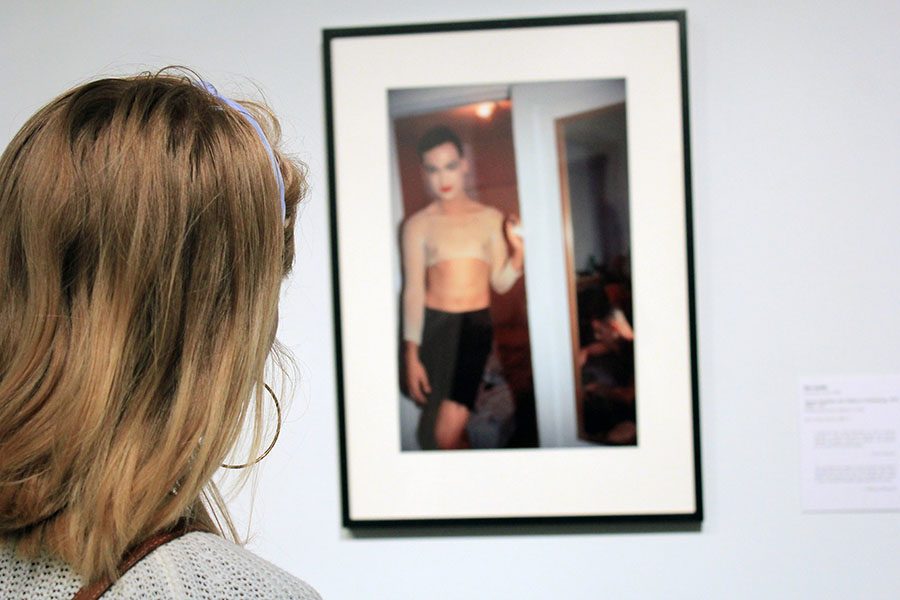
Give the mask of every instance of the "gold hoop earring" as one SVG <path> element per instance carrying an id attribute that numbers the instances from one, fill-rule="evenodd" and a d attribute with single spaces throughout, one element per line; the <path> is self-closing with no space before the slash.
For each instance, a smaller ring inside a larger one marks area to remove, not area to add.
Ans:
<path id="1" fill-rule="evenodd" d="M 240 469 L 249 467 L 263 460 L 271 451 L 274 447 L 280 435 L 282 423 L 282 416 L 279 402 L 274 392 L 268 384 L 264 384 L 264 388 L 271 396 L 275 404 L 277 417 L 277 426 L 275 436 L 271 443 L 261 455 L 251 462 L 239 465 L 220 464 L 222 468 L 231 469 Z"/>

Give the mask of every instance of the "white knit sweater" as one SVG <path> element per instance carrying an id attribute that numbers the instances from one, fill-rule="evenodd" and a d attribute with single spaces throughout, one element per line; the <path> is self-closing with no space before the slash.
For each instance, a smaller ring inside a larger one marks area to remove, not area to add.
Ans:
<path id="1" fill-rule="evenodd" d="M 154 550 L 123 575 L 102 598 L 110 600 L 212 600 L 236 598 L 249 599 L 276 599 L 321 600 L 316 591 L 302 581 L 246 550 L 214 534 L 193 531 Z M 17 557 L 9 544 L 0 542 L 0 597 L 4 600 L 70 600 L 83 584 L 66 564 L 47 556 L 29 561 Z"/>

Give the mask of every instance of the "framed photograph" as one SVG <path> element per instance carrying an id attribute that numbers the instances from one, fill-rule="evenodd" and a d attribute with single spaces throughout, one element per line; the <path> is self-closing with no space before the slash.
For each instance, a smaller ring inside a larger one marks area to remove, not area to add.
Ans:
<path id="1" fill-rule="evenodd" d="M 685 13 L 666 12 L 324 30 L 324 56 L 344 524 L 350 527 L 461 523 L 568 522 L 623 519 L 700 521 L 702 514 L 692 260 Z"/>

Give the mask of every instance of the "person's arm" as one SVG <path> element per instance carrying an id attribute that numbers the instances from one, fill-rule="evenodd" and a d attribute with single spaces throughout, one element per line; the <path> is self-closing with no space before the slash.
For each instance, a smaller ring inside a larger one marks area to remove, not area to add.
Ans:
<path id="1" fill-rule="evenodd" d="M 519 224 L 518 217 L 512 216 L 506 219 L 498 213 L 500 223 L 496 226 L 492 227 L 491 242 L 491 286 L 499 295 L 509 291 L 522 274 L 524 261 L 524 248 L 521 236 L 517 233 L 516 229 Z M 507 238 L 512 252 L 507 251 Z"/>
<path id="2" fill-rule="evenodd" d="M 425 260 L 425 236 L 423 224 L 420 219 L 410 218 L 403 228 L 402 243 L 404 282 L 402 305 L 403 303 L 403 315 L 404 347 L 408 393 L 416 402 L 423 404 L 430 389 L 427 373 L 419 358 L 418 351 L 421 341 L 424 317 L 426 271 Z"/>

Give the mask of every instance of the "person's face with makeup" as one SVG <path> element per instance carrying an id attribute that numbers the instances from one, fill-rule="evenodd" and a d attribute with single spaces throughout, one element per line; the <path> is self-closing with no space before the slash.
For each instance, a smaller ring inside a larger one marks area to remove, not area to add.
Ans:
<path id="1" fill-rule="evenodd" d="M 423 153 L 422 158 L 422 166 L 424 177 L 431 192 L 435 198 L 443 200 L 453 199 L 464 195 L 465 178 L 468 168 L 467 162 L 460 154 L 453 142 L 445 142 Z"/>

